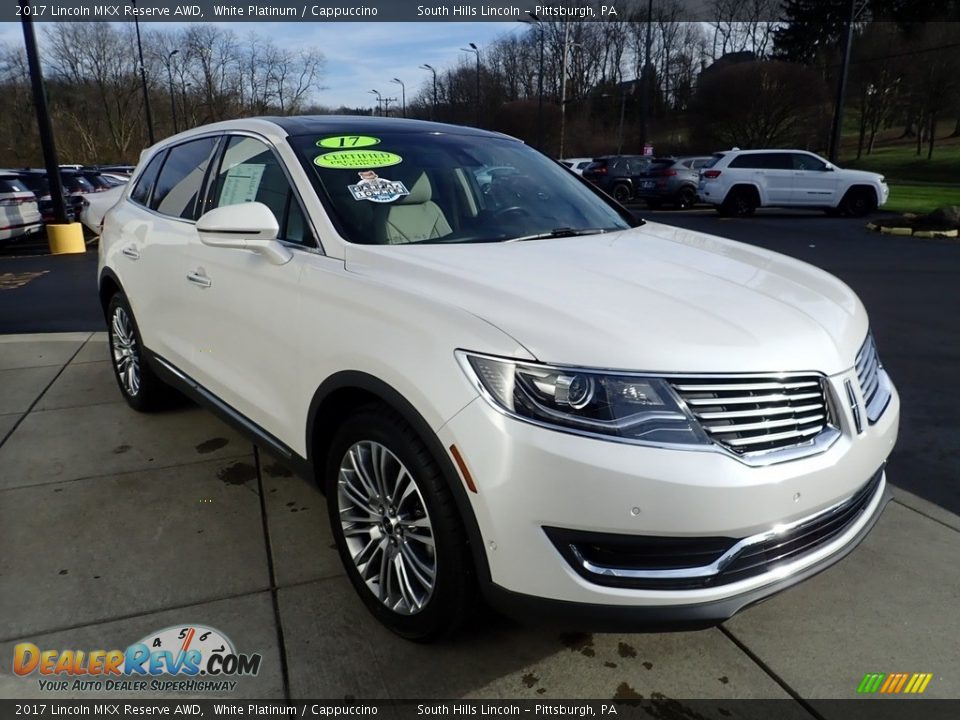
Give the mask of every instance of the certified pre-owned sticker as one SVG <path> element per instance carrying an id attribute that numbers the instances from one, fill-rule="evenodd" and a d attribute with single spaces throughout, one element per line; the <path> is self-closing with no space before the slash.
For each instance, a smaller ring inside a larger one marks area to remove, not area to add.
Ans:
<path id="1" fill-rule="evenodd" d="M 336 149 L 345 148 L 361 148 L 379 144 L 380 139 L 375 137 L 358 135 L 342 135 L 323 138 L 317 141 L 316 145 L 320 147 Z"/>
<path id="2" fill-rule="evenodd" d="M 339 150 L 316 156 L 313 163 L 323 168 L 342 169 L 365 169 L 385 167 L 402 163 L 402 157 L 396 154 L 384 151 L 374 150 Z"/>
<path id="3" fill-rule="evenodd" d="M 403 196 L 409 195 L 409 191 L 401 181 L 393 181 L 379 177 L 374 171 L 363 171 L 358 173 L 361 179 L 358 183 L 348 186 L 349 191 L 355 200 L 365 200 L 378 203 L 389 203 Z"/>

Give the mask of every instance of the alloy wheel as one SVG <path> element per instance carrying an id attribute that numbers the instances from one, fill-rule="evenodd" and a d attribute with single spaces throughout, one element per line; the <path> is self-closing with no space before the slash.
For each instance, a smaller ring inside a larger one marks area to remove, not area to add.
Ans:
<path id="1" fill-rule="evenodd" d="M 436 584 L 437 560 L 433 529 L 424 499 L 415 479 L 400 460 L 385 445 L 364 439 L 353 444 L 342 457 L 338 475 L 337 509 L 348 553 L 359 575 L 376 598 L 392 611 L 404 615 L 413 615 L 421 611 L 431 598 Z"/>
<path id="2" fill-rule="evenodd" d="M 133 398 L 139 393 L 141 384 L 140 363 L 135 333 L 131 319 L 123 307 L 115 307 L 111 322 L 111 346 L 115 371 L 125 392 Z"/>

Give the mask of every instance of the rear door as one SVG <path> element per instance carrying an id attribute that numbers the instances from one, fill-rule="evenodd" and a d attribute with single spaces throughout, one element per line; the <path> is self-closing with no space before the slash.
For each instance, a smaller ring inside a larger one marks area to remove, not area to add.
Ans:
<path id="1" fill-rule="evenodd" d="M 195 222 L 207 172 L 220 137 L 212 135 L 187 141 L 168 148 L 146 203 L 146 211 L 139 213 L 139 227 L 133 232 L 125 232 L 125 236 L 133 236 L 130 249 L 139 257 L 126 253 L 142 270 L 140 288 L 130 289 L 140 297 L 144 307 L 133 307 L 139 319 L 146 346 L 188 374 L 194 354 L 194 342 L 191 329 L 197 310 L 188 287 L 186 250 L 196 237 Z"/>

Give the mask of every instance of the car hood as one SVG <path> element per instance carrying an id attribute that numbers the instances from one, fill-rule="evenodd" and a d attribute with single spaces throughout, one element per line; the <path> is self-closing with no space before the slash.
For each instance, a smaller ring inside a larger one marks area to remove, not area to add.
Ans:
<path id="1" fill-rule="evenodd" d="M 845 169 L 841 172 L 848 178 L 854 181 L 875 182 L 879 182 L 883 180 L 884 176 L 878 173 L 868 171 L 849 169 Z"/>
<path id="2" fill-rule="evenodd" d="M 345 255 L 346 269 L 465 310 L 501 329 L 543 362 L 654 372 L 754 372 L 817 371 L 833 374 L 850 368 L 867 332 L 867 316 L 857 296 L 838 279 L 808 264 L 763 249 L 696 232 L 650 223 L 639 228 L 601 235 L 511 243 L 390 246 L 349 245 Z"/>

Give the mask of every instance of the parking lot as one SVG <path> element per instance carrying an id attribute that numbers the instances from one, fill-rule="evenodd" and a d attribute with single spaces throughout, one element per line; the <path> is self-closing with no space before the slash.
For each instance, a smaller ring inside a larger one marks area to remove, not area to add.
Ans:
<path id="1" fill-rule="evenodd" d="M 240 651 L 263 654 L 262 671 L 222 696 L 258 698 L 675 698 L 711 700 L 722 717 L 728 701 L 744 698 L 792 698 L 790 717 L 849 717 L 849 711 L 817 700 L 854 697 L 865 672 L 932 672 L 924 698 L 960 698 L 957 657 L 960 537 L 960 388 L 954 376 L 960 361 L 959 249 L 955 241 L 921 240 L 869 233 L 861 220 L 828 218 L 820 214 L 761 211 L 753 218 L 721 219 L 708 210 L 641 212 L 647 219 L 742 240 L 788 254 L 835 273 L 857 291 L 869 311 L 881 356 L 901 392 L 901 438 L 887 468 L 894 496 L 874 531 L 854 553 L 827 571 L 715 628 L 694 633 L 588 634 L 524 626 L 485 612 L 456 640 L 433 646 L 414 645 L 394 637 L 369 616 L 344 576 L 330 537 L 323 497 L 202 409 L 186 406 L 153 416 L 137 415 L 123 403 L 112 377 L 94 293 L 95 256 L 0 259 L 0 409 L 0 697 L 48 697 L 34 677 L 15 678 L 8 662 L 16 642 L 31 642 L 43 648 L 120 648 L 168 626 L 195 623 L 220 629 Z"/>

